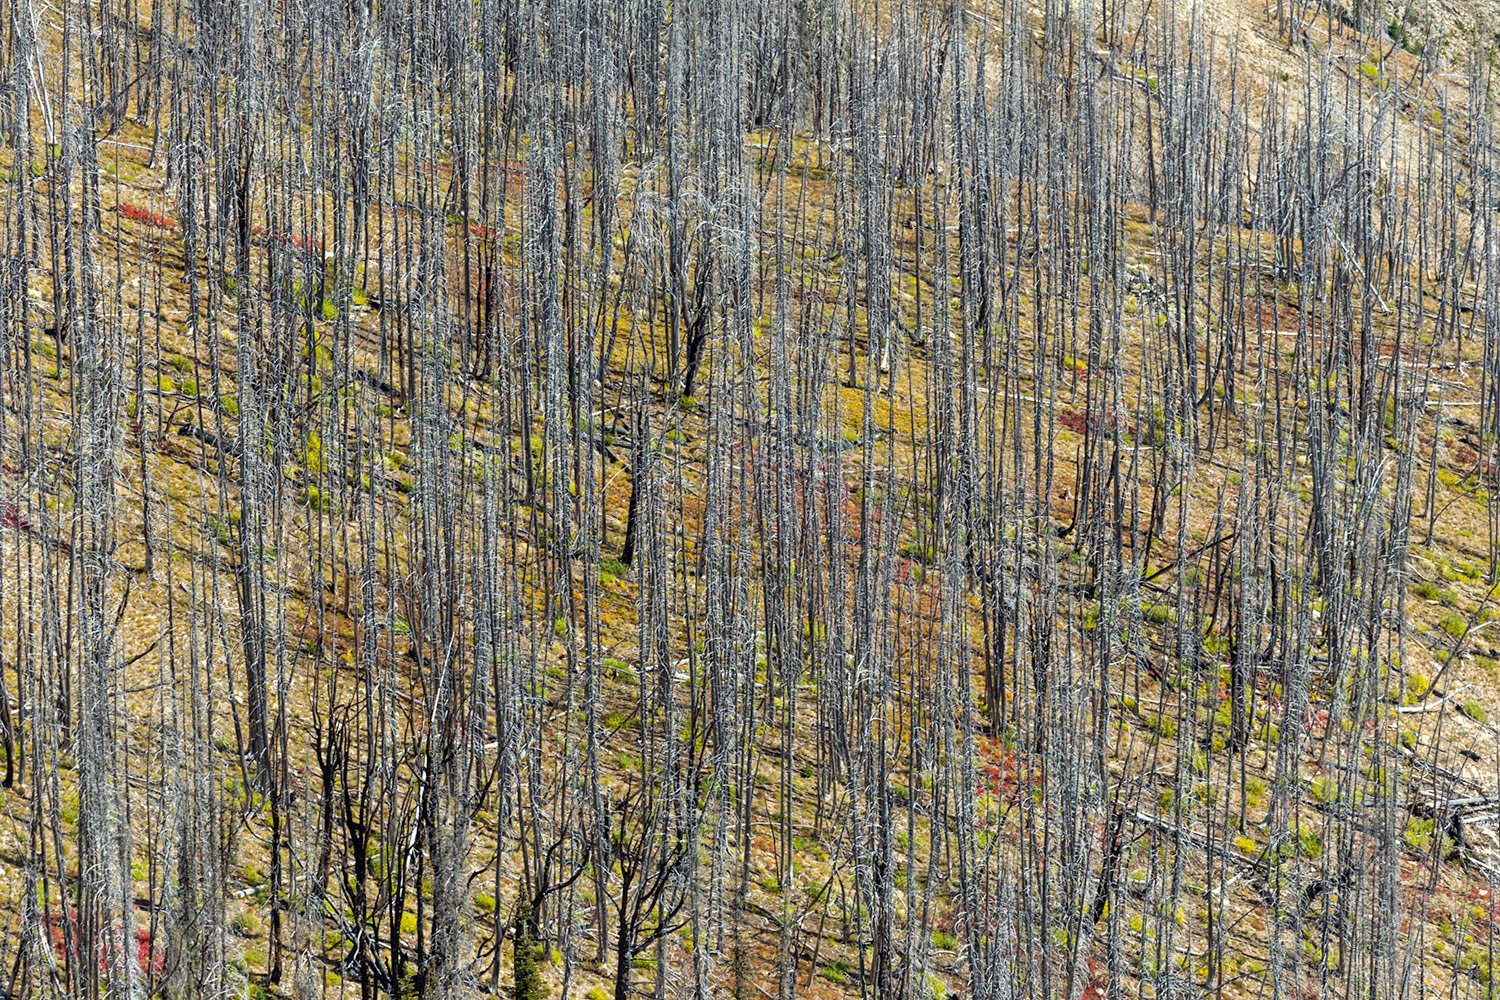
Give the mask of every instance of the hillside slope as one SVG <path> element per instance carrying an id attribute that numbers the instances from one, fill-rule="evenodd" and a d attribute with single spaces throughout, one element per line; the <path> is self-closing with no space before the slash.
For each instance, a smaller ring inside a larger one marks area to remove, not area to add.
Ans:
<path id="1" fill-rule="evenodd" d="M 1487 9 L 1104 5 L 541 0 L 39 4 L 5 8 L 0 274 L 0 963 L 7 995 L 25 996 L 870 997 L 1491 996 L 1500 869 L 1500 479 L 1500 194 Z"/>

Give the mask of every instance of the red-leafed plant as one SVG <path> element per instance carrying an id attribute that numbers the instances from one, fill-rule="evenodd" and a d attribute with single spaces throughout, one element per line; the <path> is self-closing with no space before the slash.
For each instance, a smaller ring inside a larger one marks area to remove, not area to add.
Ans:
<path id="1" fill-rule="evenodd" d="M 148 209 L 121 202 L 117 207 L 119 214 L 129 220 L 151 228 L 166 230 L 176 229 L 177 221 L 169 217 L 153 212 Z"/>

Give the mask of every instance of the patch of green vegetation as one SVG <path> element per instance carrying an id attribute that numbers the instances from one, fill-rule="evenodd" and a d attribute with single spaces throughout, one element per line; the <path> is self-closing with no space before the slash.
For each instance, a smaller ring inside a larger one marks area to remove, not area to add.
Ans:
<path id="1" fill-rule="evenodd" d="M 1403 841 L 1408 848 L 1419 853 L 1427 853 L 1431 851 L 1433 834 L 1435 825 L 1433 819 L 1412 816 L 1408 818 L 1403 834 Z"/>
<path id="2" fill-rule="evenodd" d="M 230 926 L 231 931 L 239 937 L 246 938 L 258 936 L 262 929 L 262 924 L 258 915 L 252 911 L 245 911 L 232 919 Z"/>
<path id="3" fill-rule="evenodd" d="M 1421 41 L 1414 38 L 1408 33 L 1399 18 L 1393 18 L 1386 30 L 1387 36 L 1410 54 L 1420 56 L 1425 46 Z M 1440 113 L 1437 121 L 1441 123 Z"/>
<path id="4" fill-rule="evenodd" d="M 311 473 L 322 473 L 327 471 L 327 465 L 324 455 L 320 436 L 316 430 L 310 430 L 304 443 L 302 451 L 302 460 L 307 471 Z"/>
<path id="5" fill-rule="evenodd" d="M 601 666 L 617 678 L 627 680 L 634 680 L 636 676 L 634 669 L 628 662 L 618 658 L 605 656 L 601 661 Z"/>
<path id="6" fill-rule="evenodd" d="M 1297 824 L 1294 829 L 1296 840 L 1296 849 L 1304 857 L 1315 860 L 1323 854 L 1323 843 L 1320 834 L 1308 824 Z"/>
<path id="7" fill-rule="evenodd" d="M 221 516 L 217 514 L 210 514 L 205 520 L 205 529 L 221 544 L 227 546 L 232 545 L 233 537 L 230 519 Z"/>
<path id="8" fill-rule="evenodd" d="M 1190 753 L 1188 762 L 1190 771 L 1197 775 L 1205 775 L 1208 771 L 1208 755 L 1201 750 L 1194 750 Z"/>
<path id="9" fill-rule="evenodd" d="M 936 551 L 930 544 L 918 543 L 904 543 L 901 550 L 903 555 L 914 562 L 924 565 L 930 565 L 936 562 Z"/>
<path id="10" fill-rule="evenodd" d="M 1175 737 L 1177 733 L 1177 720 L 1165 715 L 1157 715 L 1153 716 L 1145 716 L 1142 721 L 1147 728 L 1165 738 L 1170 739 Z"/>
<path id="11" fill-rule="evenodd" d="M 841 959 L 834 959 L 820 968 L 819 973 L 822 978 L 834 984 L 842 984 L 848 979 L 849 971 L 847 963 Z"/>
<path id="12" fill-rule="evenodd" d="M 310 484 L 305 486 L 302 495 L 303 503 L 312 511 L 326 514 L 335 512 L 337 508 L 336 502 L 319 487 L 315 485 Z"/>
<path id="13" fill-rule="evenodd" d="M 1151 603 L 1142 605 L 1142 616 L 1146 622 L 1157 625 L 1165 625 L 1170 623 L 1174 617 L 1171 609 L 1161 603 Z"/>

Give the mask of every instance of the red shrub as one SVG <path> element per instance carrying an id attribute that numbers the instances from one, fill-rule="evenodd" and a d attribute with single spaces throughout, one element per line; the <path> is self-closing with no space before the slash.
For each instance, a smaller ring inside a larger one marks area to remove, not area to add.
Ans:
<path id="1" fill-rule="evenodd" d="M 324 247 L 320 240 L 314 239 L 307 239 L 289 232 L 272 233 L 267 240 L 267 230 L 262 225 L 253 225 L 250 231 L 253 238 L 279 246 L 302 250 L 312 249 L 319 252 L 323 251 Z"/>
<path id="2" fill-rule="evenodd" d="M 136 949 L 136 963 L 142 971 L 153 977 L 159 976 L 165 971 L 165 958 L 163 950 L 154 944 L 152 935 L 149 928 L 137 928 L 135 933 Z"/>
<path id="3" fill-rule="evenodd" d="M 1082 414 L 1072 410 L 1066 410 L 1058 418 L 1059 422 L 1066 428 L 1078 434 L 1084 434 L 1087 428 L 1087 418 Z"/>
<path id="4" fill-rule="evenodd" d="M 274 242 L 284 246 L 289 246 L 295 249 L 305 251 L 310 249 L 319 252 L 323 252 L 323 246 L 321 242 L 315 239 L 306 239 L 291 233 L 281 233 L 273 237 Z"/>
<path id="5" fill-rule="evenodd" d="M 14 502 L 6 502 L 0 509 L 0 527 L 22 529 L 29 529 L 30 523 Z"/>
<path id="6" fill-rule="evenodd" d="M 150 228 L 169 230 L 175 229 L 177 224 L 175 220 L 143 208 L 122 202 L 118 204 L 117 210 L 122 217 Z"/>

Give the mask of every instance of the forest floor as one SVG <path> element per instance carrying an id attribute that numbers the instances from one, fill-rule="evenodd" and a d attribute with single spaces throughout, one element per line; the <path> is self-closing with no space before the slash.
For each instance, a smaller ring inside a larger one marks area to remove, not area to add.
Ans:
<path id="1" fill-rule="evenodd" d="M 151 754 L 173 655 L 161 643 L 168 617 L 212 618 L 190 600 L 189 577 L 233 587 L 231 443 L 237 380 L 232 292 L 216 324 L 189 316 L 184 251 L 152 134 L 127 122 L 107 143 L 101 169 L 102 260 L 113 260 L 120 316 L 142 352 L 141 379 L 130 395 L 117 479 L 116 558 L 130 585 L 117 634 L 134 721 L 125 738 L 129 753 Z M 1432 487 L 1416 504 L 1407 610 L 1413 641 L 1401 654 L 1405 682 L 1385 692 L 1383 736 L 1393 736 L 1438 797 L 1500 797 L 1500 649 L 1500 585 L 1493 584 L 1493 525 L 1479 446 L 1479 342 L 1444 346 L 1427 357 L 1376 347 L 1382 363 L 1424 368 L 1440 430 L 1422 441 L 1416 480 Z M 1121 860 L 1133 880 L 1149 878 L 1156 837 L 1204 835 L 1185 828 L 1173 796 L 1185 768 L 1206 796 L 1223 747 L 1212 742 L 1229 668 L 1211 684 L 1177 678 L 1165 667 L 1177 642 L 1173 553 L 1216 545 L 1227 524 L 1220 498 L 1255 459 L 1252 419 L 1295 373 L 1279 365 L 1298 324 L 1294 290 L 1270 288 L 1255 336 L 1263 353 L 1251 366 L 1269 377 L 1220 402 L 1185 487 L 1199 516 L 1185 540 L 1163 533 L 1143 559 L 1148 591 L 1162 598 L 1139 609 L 1155 663 L 1123 665 L 1114 683 L 1112 772 L 1132 776 L 1117 805 L 1144 832 Z M 806 775 L 792 777 L 796 885 L 780 885 L 777 846 L 770 837 L 752 839 L 748 922 L 768 955 L 781 946 L 785 921 L 804 950 L 799 996 L 851 995 L 859 957 L 849 945 L 849 908 L 828 903 L 848 882 L 840 863 L 846 793 Z M 354 448 L 354 439 L 301 442 L 301 458 L 281 470 L 297 503 L 287 514 L 287 542 L 278 554 L 286 656 L 325 671 L 352 670 L 363 642 L 388 643 L 398 657 L 413 657 L 409 635 L 364 636 L 341 570 L 312 562 L 308 553 L 357 550 L 359 530 L 323 501 L 334 455 Z M 1418 968 L 1432 985 L 1490 966 L 1482 946 L 1496 913 L 1489 889 L 1500 870 L 1500 841 L 1493 823 L 1470 824 L 1462 857 L 1426 863 L 1454 845 L 1415 819 L 1400 831 L 1411 857 L 1404 887 L 1432 924 Z M 389 469 L 378 504 L 400 519 L 413 481 L 412 424 L 402 391 L 382 383 L 380 304 L 369 279 L 346 312 L 318 304 L 307 378 L 327 379 L 333 360 L 319 355 L 318 331 L 338 322 L 354 335 L 354 366 L 371 377 L 352 386 L 380 416 L 379 448 Z M 1372 49 L 1391 42 L 1308 25 L 1316 57 L 1291 50 L 1252 3 L 1205 7 L 1216 46 L 1230 46 L 1248 75 L 1278 74 L 1294 86 L 1308 59 L 1329 55 L 1360 75 Z M 627 566 L 601 565 L 599 633 L 608 737 L 630 733 L 639 683 L 638 582 Z M 1242 873 L 1223 912 L 1245 931 L 1217 973 L 1226 995 L 1261 984 L 1264 967 L 1266 857 L 1278 850 L 1252 818 L 1231 842 L 1205 848 L 1232 856 Z M 1057 399 L 1052 507 L 1057 529 L 1073 520 L 1090 385 L 1106 374 L 1080 357 L 1023 357 L 1023 369 L 1046 373 Z M 823 269 L 824 297 L 804 287 L 809 306 L 821 309 L 838 294 L 839 269 L 830 230 L 836 195 L 819 151 L 801 136 L 792 145 L 780 203 L 818 205 L 794 251 Z M 72 348 L 49 331 L 50 287 L 32 288 L 35 330 L 27 351 L 51 465 L 69 461 Z M 932 373 L 928 349 L 914 344 L 873 421 L 905 486 L 916 483 Z M 709 407 L 656 390 L 651 420 L 673 443 L 667 458 L 683 471 L 672 530 L 690 552 L 703 527 L 694 497 L 701 484 Z M 455 388 L 451 408 L 467 461 L 503 453 L 519 489 L 537 452 L 535 425 L 500 426 L 490 385 L 469 379 Z M 241 784 L 245 804 L 233 912 L 247 971 L 262 972 L 269 948 L 264 920 L 266 818 Z M 991 786 L 977 813 L 989 836 L 1017 835 L 1009 808 L 1040 766 L 1011 733 L 978 741 Z M 918 528 L 903 539 L 897 599 L 908 604 L 906 648 L 932 640 L 934 567 Z M 1237 766 L 1262 770 L 1242 802 L 1217 803 L 1225 812 L 1261 813 L 1270 793 L 1276 692 L 1268 681 Z M 1307 723 L 1312 738 L 1296 780 L 1331 811 L 1347 763 L 1320 753 L 1331 715 L 1315 687 Z M 315 797 L 315 684 L 283 692 L 297 793 Z M 628 455 L 623 447 L 601 467 L 606 549 L 623 539 L 629 493 Z M 12 506 L 0 521 L 5 559 L 68 565 L 61 541 L 40 552 L 39 528 Z M 545 654 L 544 694 L 564 718 L 574 686 L 578 636 L 560 633 Z M 1140 395 L 1152 305 L 1144 291 L 1129 307 L 1137 336 L 1111 364 L 1123 373 L 1124 399 Z M 1148 210 L 1137 205 L 1126 229 L 1129 266 L 1148 271 L 1161 251 Z M 865 395 L 859 387 L 834 387 L 826 404 L 842 416 L 848 443 L 859 439 Z M 775 812 L 783 768 L 769 734 L 756 763 L 765 813 Z M 947 990 L 961 989 L 954 935 L 942 931 L 930 942 L 932 969 Z M 1316 862 L 1325 818 L 1315 808 L 1295 820 L 1294 862 Z M 1144 465 L 1161 446 L 1149 411 L 1120 414 Z M 22 843 L 30 817 L 25 795 L 0 798 L 7 842 Z M 795 745 L 816 746 L 817 690 L 803 684 Z M 904 852 L 908 880 L 933 846 L 933 830 L 919 817 Z M 1063 539 L 1051 551 L 1064 582 L 1080 578 L 1083 540 Z M 474 894 L 479 938 L 502 936 L 495 896 L 488 890 Z M 581 961 L 572 981 L 581 996 L 610 991 L 608 968 Z M 746 136 L 747 155 L 774 173 L 770 154 L 788 148 L 766 133 Z M 1079 598 L 1058 633 L 1086 642 L 1089 601 Z M 482 864 L 496 852 L 494 818 L 481 817 L 473 856 Z M 613 368 L 620 386 L 643 337 L 620 337 Z M 624 776 L 634 767 L 633 742 L 624 738 L 605 766 Z M 843 465 L 851 496 L 864 478 L 859 449 L 851 447 Z M 329 983 L 337 983 L 341 940 L 329 930 L 324 951 Z M 924 295 L 921 275 L 901 274 L 895 292 L 906 303 Z M 1211 910 L 1172 915 L 1188 934 L 1201 934 Z M 1172 730 L 1185 705 L 1204 747 Z M 1156 946 L 1132 912 L 1133 948 L 1144 954 Z M 523 561 L 545 543 L 522 535 L 507 540 Z M 1259 233 L 1224 233 L 1238 248 L 1265 246 Z M 606 423 L 627 404 L 606 385 Z M 261 233 L 260 253 L 299 236 Z M 648 344 L 665 335 L 627 312 L 624 325 L 645 327 Z M 1429 109 L 1405 109 L 1406 127 L 1422 128 Z M 225 704 L 215 728 L 233 732 L 234 704 Z M 29 489 L 17 470 L 6 468 L 12 494 Z M 233 771 L 236 746 L 226 737 L 218 748 Z M 550 955 L 547 977 L 560 982 L 562 955 Z M 985 655 L 976 611 L 972 655 Z M 392 582 L 402 575 L 399 555 L 383 567 Z M 678 615 L 673 633 L 690 636 L 694 624 Z M 453 230 L 452 245 L 488 238 Z M 143 882 L 152 845 L 138 844 Z M 770 332 L 756 332 L 769 366 Z M 70 513 L 60 501 L 50 516 L 63 523 Z"/>

